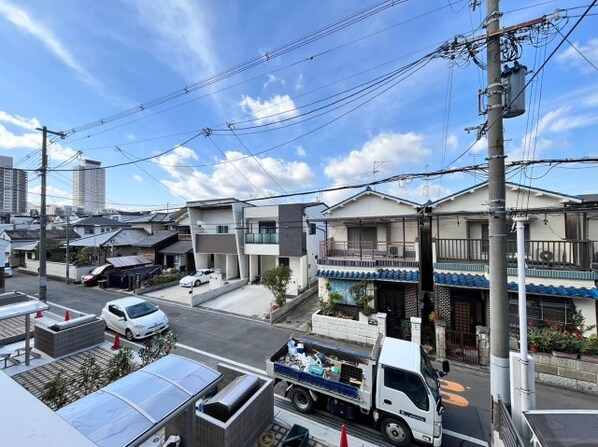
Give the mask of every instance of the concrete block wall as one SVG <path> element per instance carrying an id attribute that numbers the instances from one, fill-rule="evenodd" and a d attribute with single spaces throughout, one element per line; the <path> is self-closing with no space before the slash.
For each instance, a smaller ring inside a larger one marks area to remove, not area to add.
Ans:
<path id="1" fill-rule="evenodd" d="M 489 327 L 483 326 L 476 326 L 476 334 L 478 338 L 479 354 L 479 364 L 483 366 L 489 366 L 490 348 L 490 332 Z"/>
<path id="2" fill-rule="evenodd" d="M 36 324 L 34 330 L 34 347 L 54 358 L 60 358 L 75 352 L 101 344 L 104 340 L 105 323 L 101 320 L 97 319 L 94 321 L 85 323 L 78 326 L 66 328 L 59 331 L 55 331 L 41 324 Z"/>
<path id="3" fill-rule="evenodd" d="M 377 325 L 369 324 L 368 320 L 361 321 L 338 318 L 320 315 L 319 311 L 312 315 L 312 333 L 335 339 L 352 341 L 370 345 L 374 345 L 378 337 L 378 333 L 386 335 L 386 313 L 371 314 L 369 320 L 374 320 L 378 323 Z"/>
<path id="4" fill-rule="evenodd" d="M 235 281 L 212 290 L 199 294 L 191 296 L 189 301 L 189 305 L 193 307 L 216 298 L 224 294 L 242 287 L 248 284 L 248 279 L 246 279 Z"/>
<path id="5" fill-rule="evenodd" d="M 222 422 L 203 413 L 198 412 L 196 422 L 196 445 L 205 446 L 240 447 L 251 447 L 255 446 L 260 435 L 274 419 L 274 402 L 273 381 L 260 377 L 259 380 L 260 388 L 228 421 Z M 222 389 L 235 378 L 247 373 L 219 363 L 217 370 L 223 374 L 223 378 L 218 387 Z"/>
<path id="6" fill-rule="evenodd" d="M 446 358 L 446 321 L 436 320 L 435 323 L 436 352 L 437 358 L 442 359 Z"/>
<path id="7" fill-rule="evenodd" d="M 580 360 L 561 358 L 549 354 L 537 353 L 531 354 L 535 362 L 535 375 L 537 381 L 571 389 L 598 394 L 598 363 L 594 363 Z"/>
<path id="8" fill-rule="evenodd" d="M 289 301 L 287 300 L 286 304 L 282 307 L 276 310 L 271 313 L 272 323 L 276 323 L 284 319 L 290 312 L 313 296 L 317 294 L 319 288 L 313 287 Z"/>

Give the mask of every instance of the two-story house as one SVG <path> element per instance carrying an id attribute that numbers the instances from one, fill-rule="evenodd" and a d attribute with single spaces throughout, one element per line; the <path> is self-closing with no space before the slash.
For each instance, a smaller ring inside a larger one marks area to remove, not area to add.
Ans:
<path id="1" fill-rule="evenodd" d="M 432 311 L 431 302 L 426 304 L 418 286 L 419 277 L 418 232 L 418 210 L 421 206 L 414 202 L 375 191 L 367 187 L 367 189 L 332 206 L 323 213 L 327 234 L 326 240 L 321 243 L 318 261 L 319 293 L 323 298 L 330 292 L 339 292 L 344 298 L 343 304 L 353 304 L 350 287 L 361 281 L 368 281 L 368 293 L 375 298 L 374 306 L 375 310 L 387 313 L 387 335 L 396 337 L 402 334 L 405 319 L 419 315 L 418 309 L 426 305 Z"/>
<path id="2" fill-rule="evenodd" d="M 508 278 L 510 322 L 512 327 L 518 327 L 517 292 L 517 255 L 514 216 L 521 215 L 525 220 L 526 294 L 529 320 L 549 320 L 560 323 L 570 323 L 574 310 L 580 311 L 589 325 L 596 324 L 596 283 L 598 272 L 591 270 L 592 262 L 596 260 L 598 244 L 591 236 L 597 234 L 596 221 L 588 219 L 588 209 L 583 198 L 507 182 L 506 188 L 507 228 L 507 269 Z M 446 319 L 449 331 L 457 333 L 474 333 L 476 325 L 484 326 L 489 323 L 489 277 L 488 186 L 485 182 L 432 203 L 436 287 L 435 294 L 437 312 Z"/>
<path id="3" fill-rule="evenodd" d="M 194 262 L 197 269 L 211 268 L 220 270 L 224 279 L 248 278 L 248 266 L 246 257 L 244 253 L 244 240 L 243 209 L 252 205 L 233 198 L 219 199 L 187 202 L 191 239 L 193 243 Z"/>
<path id="4" fill-rule="evenodd" d="M 288 295 L 296 295 L 301 291 L 307 289 L 312 282 L 316 280 L 317 266 L 316 262 L 319 251 L 319 244 L 325 237 L 323 228 L 318 227 L 315 222 L 310 224 L 310 219 L 319 219 L 326 207 L 323 203 L 308 203 L 286 204 L 249 207 L 243 208 L 244 242 L 244 254 L 248 257 L 249 273 L 249 279 L 252 281 L 259 277 L 262 273 L 279 265 L 287 265 L 292 271 L 291 280 L 287 289 Z"/>

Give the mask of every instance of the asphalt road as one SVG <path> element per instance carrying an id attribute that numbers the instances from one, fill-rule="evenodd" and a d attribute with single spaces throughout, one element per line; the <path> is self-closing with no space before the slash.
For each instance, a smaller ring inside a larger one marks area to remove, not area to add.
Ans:
<path id="1" fill-rule="evenodd" d="M 209 366 L 215 366 L 220 359 L 249 366 L 260 370 L 264 370 L 264 359 L 285 343 L 292 331 L 249 318 L 230 315 L 204 309 L 189 308 L 163 301 L 152 299 L 168 316 L 172 330 L 178 334 L 180 347 L 178 353 L 203 362 Z M 452 364 L 444 389 L 444 400 L 447 406 L 443 424 L 448 433 L 442 445 L 467 447 L 481 445 L 480 441 L 490 441 L 490 415 L 489 374 L 484 371 Z M 67 285 L 58 281 L 48 280 L 48 303 L 54 303 L 80 311 L 99 315 L 102 308 L 107 301 L 121 297 L 125 294 L 75 284 Z M 547 409 L 596 408 L 596 396 L 545 385 L 536 384 L 537 408 Z M 12 278 L 6 278 L 5 290 L 15 290 L 36 296 L 39 288 L 37 277 L 15 272 Z"/>

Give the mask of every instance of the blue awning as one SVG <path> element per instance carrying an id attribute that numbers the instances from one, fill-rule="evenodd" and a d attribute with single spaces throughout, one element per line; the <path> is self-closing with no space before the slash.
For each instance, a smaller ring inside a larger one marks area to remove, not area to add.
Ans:
<path id="1" fill-rule="evenodd" d="M 100 447 L 122 447 L 140 443 L 145 435 L 154 433 L 172 417 L 205 394 L 218 383 L 222 375 L 218 372 L 190 359 L 173 355 L 168 355 L 110 384 L 103 388 L 76 401 L 57 411 L 59 415 Z"/>

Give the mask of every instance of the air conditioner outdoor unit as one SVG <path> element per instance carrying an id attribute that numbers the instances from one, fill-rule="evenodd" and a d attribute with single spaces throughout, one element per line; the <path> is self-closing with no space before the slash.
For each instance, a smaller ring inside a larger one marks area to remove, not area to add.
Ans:
<path id="1" fill-rule="evenodd" d="M 394 245 L 390 245 L 392 246 L 389 246 L 389 255 L 392 257 L 403 257 L 403 246 Z"/>

